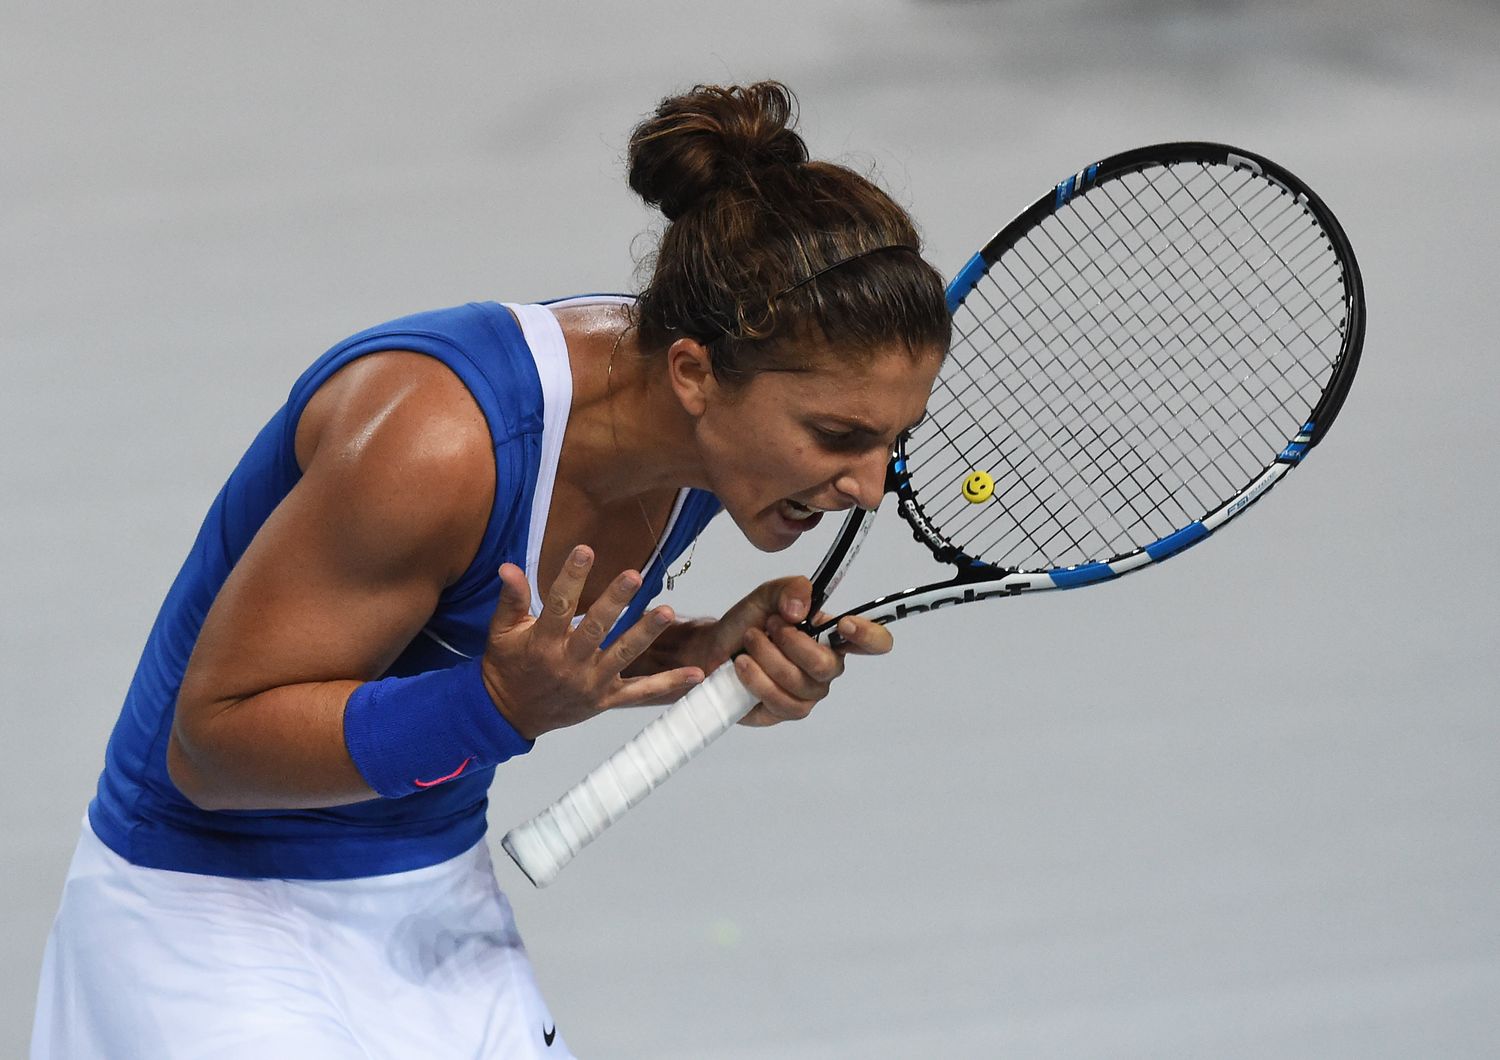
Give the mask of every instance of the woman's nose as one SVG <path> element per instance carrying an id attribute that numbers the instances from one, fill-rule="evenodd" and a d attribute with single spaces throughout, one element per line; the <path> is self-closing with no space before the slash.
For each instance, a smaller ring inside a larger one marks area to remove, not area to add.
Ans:
<path id="1" fill-rule="evenodd" d="M 857 462 L 843 471 L 833 484 L 839 493 L 863 508 L 872 510 L 878 507 L 884 492 L 888 460 L 888 455 L 883 449 L 874 449 L 864 456 Z"/>

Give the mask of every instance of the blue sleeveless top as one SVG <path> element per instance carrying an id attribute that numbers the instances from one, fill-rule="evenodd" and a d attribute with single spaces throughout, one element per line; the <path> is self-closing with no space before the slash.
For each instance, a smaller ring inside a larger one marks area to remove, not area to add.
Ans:
<path id="1" fill-rule="evenodd" d="M 155 622 L 106 750 L 106 763 L 88 813 L 93 830 L 114 851 L 137 865 L 219 876 L 330 879 L 386 874 L 435 864 L 463 852 L 484 836 L 491 767 L 397 800 L 377 799 L 323 810 L 207 811 L 195 807 L 175 788 L 166 771 L 166 750 L 182 676 L 209 606 L 256 531 L 300 478 L 293 442 L 300 414 L 320 385 L 353 359 L 379 350 L 411 350 L 439 359 L 463 381 L 485 416 L 494 446 L 497 489 L 481 547 L 463 576 L 443 593 L 431 619 L 384 676 L 405 676 L 451 666 L 482 652 L 499 593 L 498 567 L 506 561 L 521 565 L 535 587 L 535 564 L 572 393 L 562 332 L 547 308 L 484 302 L 410 316 L 360 333 L 329 350 L 294 385 L 288 400 L 256 437 L 215 500 Z M 720 508 L 709 493 L 683 489 L 641 589 L 611 636 L 632 625 L 661 589 L 666 570 Z"/>

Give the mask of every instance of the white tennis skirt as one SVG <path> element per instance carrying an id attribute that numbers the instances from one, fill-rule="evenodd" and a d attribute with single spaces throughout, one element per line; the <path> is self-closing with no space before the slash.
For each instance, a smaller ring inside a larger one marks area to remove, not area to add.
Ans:
<path id="1" fill-rule="evenodd" d="M 278 1060 L 545 1058 L 571 1057 L 540 995 L 508 903 L 496 884 L 485 842 L 438 866 L 378 877 L 330 881 L 241 880 L 136 867 L 99 841 L 86 820 L 44 956 L 31 1052 L 32 1060 L 185 1060 L 191 1058 Z"/>

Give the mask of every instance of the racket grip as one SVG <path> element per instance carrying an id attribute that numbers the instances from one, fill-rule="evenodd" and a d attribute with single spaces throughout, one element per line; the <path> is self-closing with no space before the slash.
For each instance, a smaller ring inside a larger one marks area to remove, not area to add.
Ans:
<path id="1" fill-rule="evenodd" d="M 546 885 L 587 845 L 609 828 L 616 820 L 721 735 L 738 723 L 758 701 L 755 696 L 745 689 L 731 662 L 719 666 L 705 681 L 680 699 L 546 809 L 502 837 L 502 847 L 537 888 Z"/>

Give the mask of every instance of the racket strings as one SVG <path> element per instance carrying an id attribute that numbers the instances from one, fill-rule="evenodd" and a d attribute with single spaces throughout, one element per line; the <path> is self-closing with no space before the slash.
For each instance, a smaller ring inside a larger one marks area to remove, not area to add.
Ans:
<path id="1" fill-rule="evenodd" d="M 1055 446 L 1066 459 L 1086 450 L 1090 438 L 1079 436 L 1082 431 L 1103 445 L 1119 469 L 1132 476 L 1135 472 L 1113 442 L 1107 442 L 1093 423 L 1109 420 L 1105 410 L 1087 389 L 1076 386 L 1080 377 L 1073 372 L 1074 366 L 1063 365 L 1058 375 L 1067 380 L 1067 386 L 1059 379 L 1046 376 L 1047 367 L 1033 357 L 1024 358 L 1016 384 L 1028 389 L 1037 401 L 1050 402 L 1060 409 L 1075 401 L 1078 415 L 1073 422 L 1061 423 L 1062 437 L 1057 430 L 1040 438 L 1038 429 L 1018 440 L 1029 451 L 1043 444 Z M 1065 538 L 1068 546 L 1076 550 L 1086 547 L 1083 541 L 1070 535 L 1077 521 L 1062 514 L 1070 503 L 1064 482 L 1044 464 L 1051 486 L 1045 493 L 1037 487 L 1031 491 L 1032 504 L 1016 522 L 1039 553 L 1053 552 L 1059 538 Z M 951 503 L 945 507 L 945 529 L 951 525 L 956 534 L 963 534 L 986 513 L 975 507 L 955 512 Z M 1092 502 L 1105 503 L 1094 488 L 1100 476 L 1082 478 L 1081 483 Z M 1055 320 L 1048 317 L 1042 306 L 1034 307 L 1058 335 L 1062 333 Z M 964 463 L 964 453 L 953 451 L 948 468 L 955 468 Z M 1038 536 L 1029 530 L 1034 525 L 1048 536 Z M 1021 475 L 1015 460 L 1006 460 Z M 1116 441 L 1124 441 L 1123 436 L 1116 431 Z M 1046 518 L 1039 521 L 1038 516 L 1044 513 Z"/>
<path id="2" fill-rule="evenodd" d="M 1141 465 L 1138 461 L 1135 465 L 1125 460 L 1122 465 L 1139 484 L 1139 477 L 1135 473 Z M 1110 443 L 1110 448 L 1113 449 L 1113 443 Z M 1116 511 L 1124 510 L 1122 508 L 1117 508 Z M 1095 407 L 1097 411 L 1097 405 Z"/>
<path id="3" fill-rule="evenodd" d="M 1193 255 L 1189 254 L 1183 257 L 1188 266 L 1188 273 L 1195 282 L 1195 286 L 1183 285 L 1184 296 L 1192 299 L 1195 306 L 1216 306 L 1224 304 L 1224 289 L 1212 284 L 1210 279 L 1195 265 Z M 1250 338 L 1249 332 L 1242 322 L 1234 318 L 1231 309 L 1225 309 L 1217 319 L 1210 319 L 1205 314 L 1202 324 L 1212 323 L 1215 327 L 1217 338 L 1224 341 L 1235 341 L 1222 324 L 1225 319 L 1232 321 L 1244 338 Z M 1185 381 L 1187 389 L 1195 388 L 1202 378 L 1208 374 L 1214 366 L 1206 363 L 1199 358 L 1191 357 L 1197 371 L 1197 376 Z M 1159 276 L 1152 276 L 1157 289 L 1153 294 L 1166 294 Z M 1209 261 L 1224 279 L 1232 281 L 1218 263 Z M 1164 230 L 1160 233 L 1167 238 L 1172 238 L 1173 233 Z M 1184 387 L 1176 387 L 1177 395 L 1181 396 Z M 1158 319 L 1154 323 L 1165 326 L 1166 321 Z M 1201 240 L 1201 235 L 1193 233 L 1193 240 Z M 1228 396 L 1220 385 L 1221 396 Z M 1195 326 L 1189 321 L 1182 321 L 1190 327 Z M 1173 279 L 1181 282 L 1184 277 L 1178 276 Z M 1090 234 L 1095 234 L 1098 230 L 1090 228 Z M 1198 331 L 1206 330 L 1199 323 Z M 1170 386 L 1170 376 L 1164 379 Z M 1221 227 L 1220 234 L 1225 235 Z M 1261 324 L 1266 323 L 1262 317 Z M 1243 414 L 1244 410 L 1236 409 Z M 1189 244 L 1190 248 L 1197 244 Z M 1101 214 L 1100 220 L 1105 220 Z"/>
<path id="4" fill-rule="evenodd" d="M 1087 440 L 1077 438 L 1076 431 L 1086 431 L 1102 442 L 1103 436 L 1093 425 L 1095 418 L 1108 419 L 1096 397 L 1091 397 L 1082 382 L 1099 367 L 1079 360 L 1061 367 L 1069 386 L 1063 386 L 1059 380 L 1048 376 L 1048 367 L 1034 357 L 1027 357 L 1017 366 L 1020 370 L 1019 380 L 1027 386 L 1038 400 L 1051 401 L 1059 407 L 1067 407 L 1070 401 L 1077 402 L 1078 422 L 1062 425 L 1073 433 L 1074 443 L 1081 447 Z M 1030 298 L 1033 310 L 1049 325 L 1055 335 L 1064 337 L 1066 329 L 1058 324 L 1058 316 L 1047 312 L 1046 304 Z M 1072 293 L 1049 290 L 1049 298 L 1061 306 Z M 986 338 L 997 345 L 1002 341 L 985 323 Z M 1066 444 L 1054 432 L 1044 440 L 1058 446 Z M 1035 446 L 1039 439 L 1034 434 L 1021 439 L 1028 446 Z M 1105 446 L 1118 460 L 1120 456 L 1112 442 Z M 962 463 L 962 454 L 954 453 L 953 464 Z M 989 305 L 989 319 L 995 319 L 995 306 Z M 966 367 L 971 386 L 977 381 Z M 1119 412 L 1118 401 L 1112 401 L 1113 411 Z M 1060 392 L 1053 394 L 1045 393 L 1043 387 Z M 1057 529 L 1065 529 L 1066 523 L 1060 523 Z M 1037 379 L 1043 380 L 1043 386 L 1038 386 Z M 1129 467 L 1122 461 L 1121 468 Z"/>
<path id="5" fill-rule="evenodd" d="M 1035 487 L 1028 493 L 1029 507 L 1015 525 L 1037 551 L 1044 552 L 1050 549 L 1059 535 L 1066 535 L 1076 522 L 1067 514 L 1068 498 L 1060 487 L 1046 491 Z M 949 434 L 948 462 L 937 469 L 940 477 L 949 479 L 966 474 L 966 456 L 975 442 L 985 442 L 994 425 L 979 413 L 985 402 L 976 402 L 972 408 L 964 404 L 959 392 L 955 391 L 946 368 L 938 383 L 947 390 L 951 399 L 943 408 L 948 409 L 961 406 L 969 423 L 962 435 L 962 445 Z M 955 357 L 958 376 L 962 376 L 963 393 L 981 393 L 993 386 L 993 367 L 981 358 L 974 359 L 988 370 L 976 376 L 971 360 Z M 981 513 L 976 508 L 965 512 L 960 508 L 955 519 L 954 506 L 950 503 L 941 510 L 945 532 L 951 539 L 964 534 Z M 1029 472 L 1023 465 L 1012 458 L 1010 449 L 999 449 L 1005 470 L 1024 482 Z M 988 321 L 997 319 L 990 304 L 991 315 L 979 325 L 990 341 L 998 344 L 1001 337 L 989 331 Z M 1045 397 L 1023 370 L 1017 381 L 1029 386 L 1040 400 Z M 1051 532 L 1045 537 L 1033 536 L 1032 527 Z M 1033 433 L 1023 440 L 1028 447 L 1038 441 Z M 1070 538 L 1067 543 L 1074 548 L 1084 547 L 1079 540 Z M 945 416 L 931 419 L 934 425 L 944 424 Z M 978 292 L 982 300 L 987 300 L 987 293 Z M 991 401 L 989 412 L 998 411 Z M 1054 435 L 1047 441 L 1058 442 Z M 964 340 L 972 341 L 972 333 Z"/>
<path id="6" fill-rule="evenodd" d="M 1063 425 L 1074 433 L 1074 439 L 1081 449 L 1085 439 L 1078 439 L 1076 431 L 1089 431 L 1102 442 L 1104 436 L 1092 426 L 1097 419 L 1109 419 L 1106 413 L 1112 413 L 1116 417 L 1129 415 L 1117 398 L 1112 398 L 1108 410 L 1096 400 L 1087 397 L 1086 382 L 1090 377 L 1100 375 L 1100 364 L 1086 362 L 1081 358 L 1072 365 L 1064 365 L 1070 385 L 1057 394 L 1044 393 L 1035 383 L 1036 378 L 1048 379 L 1045 366 L 1031 357 L 1036 373 L 1023 371 L 1023 375 L 1038 399 L 1046 401 L 1058 408 L 1069 408 L 1071 402 L 1077 402 L 1078 421 Z M 1115 441 L 1106 443 L 1106 449 L 1116 469 L 1129 475 L 1139 488 L 1142 484 L 1135 473 L 1145 464 L 1139 459 L 1133 464 L 1118 451 L 1116 443 L 1129 441 L 1124 434 L 1114 428 Z M 1065 330 L 1058 325 L 1056 317 L 1047 313 L 1042 302 L 1033 308 L 1047 320 L 1056 335 L 1066 338 Z M 1048 288 L 1049 299 L 1059 305 L 1065 304 L 1076 292 L 1063 292 Z M 1144 514 L 1128 497 L 1126 503 L 1109 510 L 1116 515 L 1129 506 L 1139 520 Z M 1102 473 L 1084 480 L 1086 485 L 1092 485 L 1103 477 Z M 1029 446 L 1037 445 L 1037 438 L 1033 435 L 1022 440 Z M 1150 506 L 1150 512 L 1160 512 L 1163 506 L 1159 503 Z M 1052 434 L 1045 440 L 1059 445 L 1057 437 Z M 1077 453 L 1070 453 L 1064 448 L 1062 456 L 1077 457 Z M 1103 503 L 1095 490 L 1093 500 Z M 1076 548 L 1081 544 L 1075 539 L 1069 540 Z M 1054 538 L 1039 543 L 1046 545 L 1051 544 Z M 1117 382 L 1123 382 L 1115 372 Z M 967 524 L 961 523 L 960 529 Z"/>
<path id="7" fill-rule="evenodd" d="M 1298 330 L 1312 352 L 1325 350 L 1322 340 L 1326 335 L 1316 338 L 1309 334 L 1300 310 L 1309 304 L 1317 306 L 1320 300 L 1307 288 L 1308 262 L 1303 253 L 1326 247 L 1326 237 L 1319 228 L 1297 223 L 1303 219 L 1295 212 L 1280 212 L 1284 222 L 1276 231 L 1264 232 L 1261 226 L 1268 213 L 1280 206 L 1285 192 L 1266 190 L 1272 186 L 1245 173 L 1241 175 L 1245 186 L 1255 187 L 1264 204 L 1254 218 L 1246 214 L 1246 203 L 1228 194 L 1221 183 L 1213 182 L 1210 187 L 1219 194 L 1255 237 L 1255 241 L 1270 251 L 1284 266 L 1284 278 L 1280 287 L 1271 290 L 1267 277 L 1269 272 L 1264 263 L 1257 265 L 1241 250 L 1241 260 L 1275 305 L 1284 309 L 1286 319 Z M 1293 284 L 1300 287 L 1306 299 L 1294 304 L 1284 294 L 1284 289 Z M 1229 232 L 1209 212 L 1208 216 L 1229 245 L 1240 249 Z M 1295 226 L 1302 237 L 1300 245 L 1294 242 L 1277 252 L 1276 247 L 1285 240 L 1295 240 L 1290 234 Z M 1182 191 L 1192 195 L 1192 189 L 1182 182 L 1178 171 L 1170 168 L 1165 172 L 1177 180 Z M 1269 330 L 1273 327 L 1266 318 L 1257 314 L 1259 322 Z M 1321 369 L 1331 367 L 1333 357 L 1325 355 Z M 1232 283 L 1234 279 L 1219 269 L 1225 280 Z M 1318 378 L 1308 371 L 1309 380 L 1316 382 Z M 1301 367 L 1303 362 L 1297 361 L 1293 365 Z M 1256 303 L 1249 303 L 1253 311 Z"/>
<path id="8" fill-rule="evenodd" d="M 935 388 L 926 419 L 906 443 L 912 489 L 927 521 L 967 555 L 1003 566 L 1042 570 L 1111 558 L 1144 546 L 1201 517 L 1242 489 L 1298 433 L 1336 363 L 1347 321 L 1345 273 L 1326 235 L 1306 207 L 1280 185 L 1247 170 L 1208 162 L 1155 166 L 1101 183 L 1036 225 L 996 262 L 955 313 L 953 349 Z M 974 470 L 994 477 L 994 501 L 969 503 L 959 485 Z"/>
<path id="9" fill-rule="evenodd" d="M 1071 289 L 1066 292 L 1058 291 L 1054 289 L 1049 289 L 1048 293 L 1051 298 L 1058 300 L 1058 304 L 1066 304 L 1069 296 L 1076 295 L 1076 291 Z M 1079 364 L 1083 369 L 1081 377 L 1086 378 L 1089 374 L 1098 372 L 1099 366 L 1097 363 L 1091 364 L 1080 361 Z M 1088 408 L 1080 410 L 1094 415 L 1098 415 L 1103 411 L 1096 402 L 1092 402 Z M 1058 327 L 1054 318 L 1049 318 L 1049 323 L 1051 323 L 1058 334 L 1062 334 L 1063 330 Z M 1081 376 L 1075 371 L 1076 365 L 1075 368 L 1070 368 L 1069 372 L 1075 381 Z M 1124 325 L 1124 321 L 1120 321 L 1116 313 L 1115 323 Z M 1123 411 L 1115 401 L 1115 412 Z M 1151 334 L 1160 334 L 1163 329 L 1158 328 Z M 1072 320 L 1073 325 L 1077 327 L 1078 321 Z M 1116 380 L 1120 383 L 1124 380 Z M 1160 321 L 1154 322 L 1159 325 Z M 1067 398 L 1066 394 L 1062 397 Z M 1109 447 L 1113 450 L 1113 446 Z"/>
<path id="10" fill-rule="evenodd" d="M 1081 388 L 1086 387 L 1090 379 L 1106 377 L 1106 381 L 1119 385 L 1110 391 L 1108 409 L 1116 422 L 1122 418 L 1128 421 L 1146 409 L 1126 409 L 1121 400 L 1121 394 L 1133 394 L 1142 386 L 1150 385 L 1152 381 L 1147 379 L 1133 358 L 1123 362 L 1133 370 L 1135 386 L 1124 378 L 1120 371 L 1097 357 L 1090 363 L 1080 356 L 1076 366 L 1082 368 L 1081 372 L 1069 368 L 1069 379 Z M 1153 329 L 1150 333 L 1159 346 L 1158 355 L 1171 355 L 1159 341 L 1159 335 L 1166 331 L 1165 322 L 1159 320 L 1142 322 Z M 1091 398 L 1087 407 L 1078 409 L 1081 418 L 1102 415 L 1105 411 L 1096 398 Z M 1111 310 L 1116 326 L 1129 327 L 1130 323 L 1119 318 L 1118 313 Z M 1063 393 L 1056 408 L 1068 408 L 1069 394 Z M 1129 441 L 1116 425 L 1115 430 L 1117 438 L 1122 441 Z M 1076 298 L 1077 292 L 1070 287 L 1066 294 Z M 1077 453 L 1065 453 L 1064 457 L 1077 457 Z M 1118 457 L 1111 445 L 1109 455 Z M 1060 297 L 1063 292 L 1053 292 L 1053 297 Z M 1164 379 L 1166 383 L 1170 384 L 1171 379 Z M 1137 277 L 1132 277 L 1133 281 L 1139 282 Z M 1058 332 L 1059 337 L 1067 338 Z"/>

